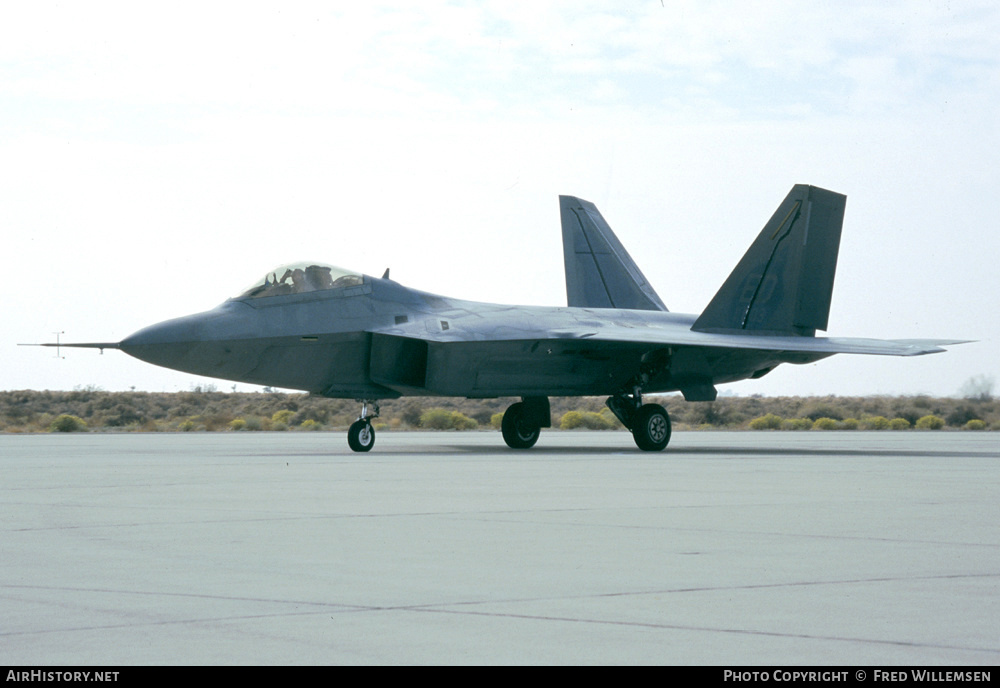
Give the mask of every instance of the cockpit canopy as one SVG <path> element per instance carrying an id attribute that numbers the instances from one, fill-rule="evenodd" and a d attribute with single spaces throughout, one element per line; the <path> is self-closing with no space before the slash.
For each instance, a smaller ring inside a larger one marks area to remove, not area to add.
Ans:
<path id="1" fill-rule="evenodd" d="M 235 298 L 259 298 L 333 289 L 363 285 L 363 275 L 330 265 L 315 263 L 297 263 L 281 266 L 269 272 Z"/>

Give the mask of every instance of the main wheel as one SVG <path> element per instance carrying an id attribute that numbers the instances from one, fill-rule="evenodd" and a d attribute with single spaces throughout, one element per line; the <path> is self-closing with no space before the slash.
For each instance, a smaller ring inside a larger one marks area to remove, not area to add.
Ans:
<path id="1" fill-rule="evenodd" d="M 511 405 L 504 414 L 501 425 L 502 434 L 505 441 L 508 446 L 515 449 L 526 449 L 532 447 L 538 439 L 540 434 L 540 428 L 529 423 L 525 417 L 524 406 L 522 401 Z"/>
<path id="2" fill-rule="evenodd" d="M 368 420 L 356 420 L 350 427 L 348 433 L 348 443 L 351 449 L 356 452 L 367 452 L 374 446 L 375 438 L 375 432 Z"/>
<path id="3" fill-rule="evenodd" d="M 671 433 L 671 426 L 668 414 L 664 408 L 658 404 L 644 404 L 636 413 L 633 420 L 632 434 L 636 445 L 644 451 L 661 451 L 668 445 Z"/>

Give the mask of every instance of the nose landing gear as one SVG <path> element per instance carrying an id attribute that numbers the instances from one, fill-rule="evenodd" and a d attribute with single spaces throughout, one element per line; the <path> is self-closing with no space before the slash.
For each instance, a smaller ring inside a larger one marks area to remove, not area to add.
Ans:
<path id="1" fill-rule="evenodd" d="M 371 419 L 379 417 L 379 408 L 378 403 L 366 400 L 362 400 L 362 407 L 361 414 L 358 420 L 351 425 L 348 431 L 348 443 L 351 449 L 356 452 L 366 452 L 371 450 L 375 442 L 375 431 L 371 424 Z M 368 416 L 368 407 L 370 403 L 374 408 L 374 415 Z"/>

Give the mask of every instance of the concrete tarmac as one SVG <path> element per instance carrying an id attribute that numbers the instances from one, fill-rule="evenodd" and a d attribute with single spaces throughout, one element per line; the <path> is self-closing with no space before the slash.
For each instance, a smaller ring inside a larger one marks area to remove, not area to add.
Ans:
<path id="1" fill-rule="evenodd" d="M 974 432 L 677 432 L 665 453 L 639 452 L 626 432 L 549 432 L 529 452 L 508 451 L 498 433 L 380 433 L 371 454 L 352 454 L 342 433 L 0 435 L 0 665 L 257 664 L 443 664 L 994 665 L 1000 657 L 1000 435 Z"/>

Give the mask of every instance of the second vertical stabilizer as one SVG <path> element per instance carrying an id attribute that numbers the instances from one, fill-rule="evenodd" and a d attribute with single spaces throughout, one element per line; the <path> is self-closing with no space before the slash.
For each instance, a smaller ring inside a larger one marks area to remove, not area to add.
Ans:
<path id="1" fill-rule="evenodd" d="M 827 326 L 846 200 L 846 196 L 809 185 L 795 185 L 691 329 L 704 331 L 813 336 L 816 330 L 825 330 Z"/>
<path id="2" fill-rule="evenodd" d="M 612 308 L 667 311 L 667 309 L 593 203 L 571 196 L 560 196 L 560 205 L 568 305 L 572 307 Z"/>

